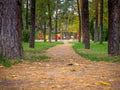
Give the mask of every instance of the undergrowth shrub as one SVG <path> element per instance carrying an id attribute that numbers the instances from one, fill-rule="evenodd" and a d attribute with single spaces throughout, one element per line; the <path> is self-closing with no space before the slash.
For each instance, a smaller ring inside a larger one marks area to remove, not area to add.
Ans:
<path id="1" fill-rule="evenodd" d="M 29 42 L 30 34 L 30 30 L 22 30 L 22 40 L 25 42 Z"/>

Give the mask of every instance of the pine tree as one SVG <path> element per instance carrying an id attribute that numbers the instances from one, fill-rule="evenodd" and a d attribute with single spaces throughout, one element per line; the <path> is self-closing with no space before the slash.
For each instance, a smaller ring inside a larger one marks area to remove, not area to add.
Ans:
<path id="1" fill-rule="evenodd" d="M 89 15 L 88 4 L 88 0 L 82 0 L 82 22 L 83 36 L 85 45 L 85 49 L 90 49 L 90 41 L 89 28 Z"/>
<path id="2" fill-rule="evenodd" d="M 118 56 L 119 54 L 119 33 L 118 35 L 119 31 L 119 18 L 120 6 L 119 8 L 120 4 L 119 2 L 120 2 L 119 0 L 109 0 L 108 3 L 109 14 L 109 18 L 108 33 L 108 54 L 112 56 Z"/>
<path id="3" fill-rule="evenodd" d="M 6 57 L 11 59 L 16 58 L 21 58 L 23 54 L 22 44 L 22 40 L 21 37 L 22 39 L 21 33 L 22 35 L 22 0 L 1 0 L 0 3 L 0 56 L 2 57 Z"/>
<path id="4" fill-rule="evenodd" d="M 34 48 L 35 40 L 35 8 L 36 0 L 31 0 L 31 9 L 30 7 L 31 15 L 31 25 L 30 30 L 31 28 L 30 33 L 30 48 Z"/>

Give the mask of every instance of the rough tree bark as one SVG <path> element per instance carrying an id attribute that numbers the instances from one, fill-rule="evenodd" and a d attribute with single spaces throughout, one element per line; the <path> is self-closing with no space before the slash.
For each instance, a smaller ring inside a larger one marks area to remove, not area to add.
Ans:
<path id="1" fill-rule="evenodd" d="M 100 44 L 104 43 L 103 42 L 103 0 L 100 0 Z"/>
<path id="2" fill-rule="evenodd" d="M 44 21 L 44 42 L 46 42 L 46 21 Z"/>
<path id="3" fill-rule="evenodd" d="M 83 36 L 85 45 L 85 49 L 90 49 L 90 41 L 89 28 L 89 15 L 88 4 L 88 0 L 82 0 L 82 22 Z"/>
<path id="4" fill-rule="evenodd" d="M 2 40 L 1 35 L 2 26 L 2 22 L 3 10 L 3 1 L 0 1 L 0 56 L 2 56 L 2 43 L 1 43 L 2 41 L 1 38 Z"/>
<path id="5" fill-rule="evenodd" d="M 119 4 L 120 1 L 118 0 L 109 0 L 108 3 L 109 15 L 108 13 L 109 17 L 108 15 L 109 19 L 108 30 L 108 54 L 111 56 L 118 56 L 119 54 L 119 33 L 118 35 L 119 27 L 119 15 L 120 7 L 119 9 L 120 4 L 119 6 L 120 2 Z"/>
<path id="6" fill-rule="evenodd" d="M 98 0 L 95 0 L 95 16 L 96 14 L 95 19 L 95 24 L 94 37 L 94 42 L 97 42 L 98 40 Z"/>
<path id="7" fill-rule="evenodd" d="M 28 0 L 26 0 L 26 29 L 28 29 Z"/>
<path id="8" fill-rule="evenodd" d="M 56 22 L 55 26 L 56 24 L 55 29 L 55 40 L 57 43 L 57 32 L 58 24 L 57 26 L 58 22 L 58 0 L 56 0 Z"/>
<path id="9" fill-rule="evenodd" d="M 118 4 L 119 3 L 118 9 L 119 7 L 119 47 L 120 45 L 120 0 L 119 0 Z M 119 49 L 119 56 L 120 54 L 120 47 Z"/>
<path id="10" fill-rule="evenodd" d="M 31 9 L 30 7 L 31 15 L 31 20 L 30 33 L 30 48 L 34 48 L 35 44 L 35 6 L 36 0 L 31 0 Z"/>
<path id="11" fill-rule="evenodd" d="M 22 0 L 1 0 L 0 3 L 0 56 L 2 57 L 6 57 L 10 59 L 17 58 L 21 58 L 23 54 L 22 43 L 22 38 L 21 40 L 22 35 L 21 37 L 22 33 L 21 34 L 22 30 Z"/>
<path id="12" fill-rule="evenodd" d="M 78 42 L 81 42 L 81 22 L 80 9 L 80 2 L 81 1 L 77 0 L 77 7 L 78 11 L 79 23 L 79 28 L 78 35 L 79 33 L 78 38 Z"/>
<path id="13" fill-rule="evenodd" d="M 52 21 L 51 14 L 51 10 L 50 1 L 48 0 L 48 9 L 49 21 L 49 41 L 51 44 L 51 38 L 52 26 Z"/>

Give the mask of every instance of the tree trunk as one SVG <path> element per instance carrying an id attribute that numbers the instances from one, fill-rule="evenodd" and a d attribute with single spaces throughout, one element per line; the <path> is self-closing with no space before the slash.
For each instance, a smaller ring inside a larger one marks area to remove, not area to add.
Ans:
<path id="1" fill-rule="evenodd" d="M 49 20 L 49 41 L 51 44 L 51 35 L 52 27 L 52 23 L 51 12 L 50 1 L 48 0 L 48 8 Z"/>
<path id="2" fill-rule="evenodd" d="M 94 37 L 94 42 L 97 42 L 98 40 L 98 0 L 95 0 L 95 16 L 96 14 L 95 19 L 95 24 Z"/>
<path id="3" fill-rule="evenodd" d="M 1 38 L 2 40 L 1 35 L 2 26 L 2 22 L 3 10 L 3 3 L 4 2 L 0 1 L 0 56 L 2 56 L 2 43 L 1 43 L 2 41 Z"/>
<path id="4" fill-rule="evenodd" d="M 35 40 L 35 6 L 36 0 L 31 0 L 31 9 L 30 7 L 31 13 L 31 25 L 30 30 L 31 28 L 30 33 L 30 48 L 34 48 Z"/>
<path id="5" fill-rule="evenodd" d="M 85 49 L 90 49 L 90 41 L 89 28 L 89 15 L 88 4 L 88 0 L 82 0 L 82 22 L 83 36 L 84 36 L 83 39 L 84 37 Z"/>
<path id="6" fill-rule="evenodd" d="M 120 12 L 119 4 L 119 0 L 109 0 L 108 3 L 109 15 L 108 13 L 109 17 L 108 32 L 108 54 L 111 56 L 118 56 L 119 54 L 119 33 L 118 35 L 119 27 L 119 10 Z"/>
<path id="7" fill-rule="evenodd" d="M 26 28 L 28 31 L 28 0 L 26 0 Z"/>
<path id="8" fill-rule="evenodd" d="M 81 42 L 81 22 L 80 9 L 80 5 L 79 0 L 77 0 L 77 4 L 78 12 L 79 21 L 79 25 L 78 38 L 78 42 Z"/>
<path id="9" fill-rule="evenodd" d="M 103 42 L 103 0 L 100 0 L 100 44 L 104 43 Z"/>
<path id="10" fill-rule="evenodd" d="M 94 41 L 94 18 L 92 18 L 90 22 L 90 28 L 91 40 Z"/>
<path id="11" fill-rule="evenodd" d="M 120 10 L 119 12 L 119 47 L 120 45 Z M 120 49 L 118 50 L 120 51 Z M 120 54 L 120 52 L 118 53 Z"/>
<path id="12" fill-rule="evenodd" d="M 44 21 L 44 42 L 46 42 L 46 21 Z"/>
<path id="13" fill-rule="evenodd" d="M 119 31 L 118 29 L 119 33 L 119 54 L 120 56 L 120 10 L 118 12 L 119 12 L 118 15 L 119 13 Z M 118 8 L 120 9 L 120 4 L 120 0 L 119 0 L 118 5 L 119 5 Z"/>
<path id="14" fill-rule="evenodd" d="M 6 57 L 10 59 L 17 58 L 21 58 L 23 54 L 22 41 L 21 36 L 22 38 L 22 0 L 3 0 L 1 1 L 0 2 L 0 56 L 2 57 Z"/>
<path id="15" fill-rule="evenodd" d="M 81 9 L 81 31 L 82 39 L 82 43 L 84 43 L 84 36 L 83 31 L 82 18 L 82 8 L 83 8 L 82 4 L 82 0 L 80 0 L 81 5 L 80 3 Z"/>
<path id="16" fill-rule="evenodd" d="M 55 32 L 55 40 L 57 43 L 57 31 L 58 25 L 57 27 L 58 19 L 58 0 L 56 0 L 56 22 L 55 26 L 56 24 L 55 29 L 56 27 Z"/>

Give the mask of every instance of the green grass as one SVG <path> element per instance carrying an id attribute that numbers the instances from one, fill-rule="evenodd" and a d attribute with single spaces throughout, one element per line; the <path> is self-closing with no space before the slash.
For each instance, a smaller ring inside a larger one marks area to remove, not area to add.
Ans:
<path id="1" fill-rule="evenodd" d="M 6 67 L 11 67 L 11 63 L 10 60 L 4 57 L 0 57 L 0 64 L 4 65 Z"/>
<path id="2" fill-rule="evenodd" d="M 35 44 L 35 48 L 31 49 L 33 48 L 29 48 L 29 43 L 23 43 L 24 52 L 28 52 L 36 54 L 34 53 L 42 53 L 46 50 L 58 44 L 63 44 L 63 42 L 51 42 L 53 43 L 45 42 L 47 43 L 41 42 L 36 42 Z"/>
<path id="3" fill-rule="evenodd" d="M 40 61 L 42 60 L 43 61 L 49 61 L 47 60 L 51 57 L 43 56 L 29 56 L 27 57 L 26 57 L 23 59 L 31 62 Z"/>
<path id="4" fill-rule="evenodd" d="M 114 62 L 120 62 L 120 56 L 116 56 L 112 57 L 108 56 L 107 49 L 108 51 L 108 45 L 105 41 L 102 45 L 98 43 L 93 43 L 93 41 L 90 45 L 90 49 L 89 50 L 85 49 L 84 48 L 84 44 L 82 43 L 76 43 L 78 42 L 74 43 L 73 48 L 75 51 L 75 52 L 84 57 L 87 59 L 89 59 L 93 61 L 99 61 Z"/>

